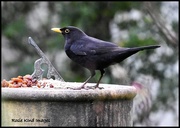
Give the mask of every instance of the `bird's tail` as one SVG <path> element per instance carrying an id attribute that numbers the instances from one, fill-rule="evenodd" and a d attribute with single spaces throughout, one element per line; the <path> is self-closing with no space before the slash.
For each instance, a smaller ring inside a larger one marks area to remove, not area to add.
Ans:
<path id="1" fill-rule="evenodd" d="M 128 48 L 127 49 L 122 51 L 122 49 L 117 56 L 116 56 L 114 60 L 116 60 L 116 62 L 120 62 L 132 55 L 142 50 L 150 49 L 154 49 L 159 47 L 161 46 L 156 45 L 153 45 L 149 46 L 144 46 L 140 47 Z"/>
<path id="2" fill-rule="evenodd" d="M 159 48 L 161 46 L 155 45 L 151 45 L 149 46 L 144 46 L 140 47 L 130 48 L 133 52 L 134 49 L 134 51 L 138 51 L 142 50 L 151 49 Z"/>

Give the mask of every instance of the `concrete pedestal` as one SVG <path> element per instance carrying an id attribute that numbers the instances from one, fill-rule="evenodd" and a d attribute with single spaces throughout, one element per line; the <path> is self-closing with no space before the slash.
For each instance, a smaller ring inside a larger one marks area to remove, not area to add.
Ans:
<path id="1" fill-rule="evenodd" d="M 2 114 L 1 119 L 2 126 L 90 126 L 111 126 L 132 126 L 132 121 L 133 99 L 136 94 L 136 90 L 133 86 L 128 86 L 104 84 L 100 84 L 100 87 L 104 87 L 104 89 L 76 90 L 66 89 L 48 88 L 2 88 L 2 106 L 1 110 Z M 76 85 L 80 85 L 83 83 L 67 83 L 73 86 Z M 87 85 L 93 85 L 88 83 Z"/>

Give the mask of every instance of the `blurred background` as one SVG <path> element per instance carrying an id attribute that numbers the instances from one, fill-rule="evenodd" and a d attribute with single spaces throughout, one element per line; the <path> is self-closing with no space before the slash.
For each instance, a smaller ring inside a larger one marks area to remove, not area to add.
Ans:
<path id="1" fill-rule="evenodd" d="M 64 39 L 62 35 L 51 31 L 52 27 L 75 26 L 80 28 L 89 35 L 100 39 L 116 43 L 122 47 L 132 47 L 148 45 L 160 45 L 161 47 L 157 49 L 143 51 L 136 54 L 118 64 L 113 65 L 106 69 L 106 73 L 102 79 L 101 83 L 136 86 L 138 93 L 134 101 L 133 122 L 134 126 L 175 126 L 179 125 L 179 94 L 178 90 L 179 65 L 179 53 L 178 49 L 179 43 L 179 2 L 166 2 L 160 1 L 162 2 L 1 2 L 1 30 L 2 34 L 1 39 L 1 48 L 2 52 L 1 59 L 1 81 L 4 79 L 9 80 L 13 77 L 20 75 L 32 74 L 34 70 L 34 61 L 40 58 L 40 57 L 32 46 L 28 45 L 28 37 L 32 37 L 41 49 L 46 55 L 64 79 L 65 81 L 72 82 L 83 82 L 90 76 L 90 72 L 70 60 L 66 55 L 64 51 Z M 101 73 L 97 72 L 97 74 L 90 82 L 96 83 Z M 41 67 L 46 69 L 46 64 Z"/>

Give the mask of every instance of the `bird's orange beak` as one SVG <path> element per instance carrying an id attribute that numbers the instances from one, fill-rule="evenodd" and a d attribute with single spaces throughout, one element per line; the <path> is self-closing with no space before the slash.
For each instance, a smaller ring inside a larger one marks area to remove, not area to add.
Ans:
<path id="1" fill-rule="evenodd" d="M 60 29 L 61 28 L 51 28 L 51 30 L 59 33 L 63 33 L 62 32 Z"/>

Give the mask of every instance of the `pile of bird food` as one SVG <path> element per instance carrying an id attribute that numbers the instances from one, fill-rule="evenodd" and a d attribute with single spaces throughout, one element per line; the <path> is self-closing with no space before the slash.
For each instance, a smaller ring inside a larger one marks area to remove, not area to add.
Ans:
<path id="1" fill-rule="evenodd" d="M 53 88 L 57 86 L 60 88 L 61 88 L 65 87 L 61 85 L 65 85 L 65 84 L 57 80 L 43 78 L 43 79 L 38 81 L 37 79 L 33 79 L 31 75 L 28 74 L 24 76 L 20 76 L 12 78 L 10 78 L 12 79 L 8 81 L 4 79 L 2 80 L 1 85 L 2 87 L 11 88 L 21 88 L 25 87 L 28 88 L 26 87 L 41 88 Z"/>
<path id="2" fill-rule="evenodd" d="M 16 88 L 23 87 L 31 87 L 37 85 L 37 83 L 38 83 L 36 79 L 32 79 L 31 75 L 26 75 L 24 76 L 19 76 L 15 78 L 16 77 L 12 78 L 10 78 L 12 79 L 8 81 L 4 79 L 3 79 L 1 83 L 2 87 Z"/>

